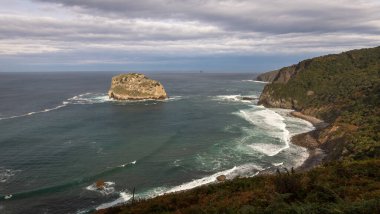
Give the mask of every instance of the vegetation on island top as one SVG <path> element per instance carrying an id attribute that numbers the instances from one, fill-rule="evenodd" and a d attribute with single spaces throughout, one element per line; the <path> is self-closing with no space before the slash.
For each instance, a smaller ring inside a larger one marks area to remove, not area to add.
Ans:
<path id="1" fill-rule="evenodd" d="M 286 83 L 275 83 L 267 85 L 263 93 L 268 92 L 273 98 L 297 101 L 294 108 L 305 113 L 316 116 L 329 122 L 330 126 L 321 132 L 320 137 L 328 138 L 329 146 L 324 148 L 329 153 L 337 153 L 333 157 L 319 166 L 307 172 L 296 172 L 282 169 L 273 175 L 269 174 L 250 178 L 240 178 L 211 185 L 203 186 L 187 191 L 169 194 L 146 200 L 139 200 L 134 203 L 98 211 L 100 213 L 174 213 L 178 214 L 197 213 L 238 213 L 242 214 L 255 213 L 337 213 L 380 213 L 380 80 L 380 47 L 369 49 L 355 50 L 340 54 L 323 56 L 301 62 L 305 64 L 304 68 Z"/>

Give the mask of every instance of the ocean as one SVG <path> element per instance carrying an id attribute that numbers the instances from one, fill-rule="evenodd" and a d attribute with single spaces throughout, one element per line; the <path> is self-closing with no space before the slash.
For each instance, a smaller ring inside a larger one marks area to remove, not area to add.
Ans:
<path id="1" fill-rule="evenodd" d="M 52 73 L 0 73 L 0 213 L 84 213 L 126 202 L 131 199 L 134 188 L 136 198 L 148 198 L 163 194 L 192 188 L 202 185 L 215 182 L 216 177 L 223 174 L 228 178 L 256 176 L 262 170 L 273 170 L 279 167 L 298 167 L 308 156 L 307 149 L 290 144 L 291 135 L 309 131 L 314 128 L 309 122 L 288 116 L 289 110 L 277 109 L 270 109 L 257 105 L 257 100 L 266 83 L 253 81 L 255 74 L 164 73 L 160 74 L 147 74 L 150 78 L 158 80 L 163 84 L 170 98 L 162 101 L 118 101 L 110 100 L 107 95 L 113 73 L 100 72 Z M 105 181 L 105 188 L 101 190 L 96 189 L 96 181 Z"/>

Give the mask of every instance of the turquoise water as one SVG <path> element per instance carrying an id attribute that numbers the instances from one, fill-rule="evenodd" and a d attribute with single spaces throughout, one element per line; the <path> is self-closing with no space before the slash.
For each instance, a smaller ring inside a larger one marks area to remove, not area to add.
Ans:
<path id="1" fill-rule="evenodd" d="M 287 116 L 288 111 L 277 109 L 269 109 L 255 105 L 265 83 L 250 81 L 255 75 L 247 74 L 150 74 L 147 75 L 162 82 L 171 98 L 164 101 L 150 101 L 134 102 L 109 100 L 106 94 L 113 73 L 24 73 L 16 74 L 0 73 L 0 213 L 79 213 L 110 206 L 128 201 L 131 196 L 132 189 L 136 187 L 136 196 L 143 198 L 190 188 L 213 182 L 218 175 L 225 174 L 230 179 L 236 176 L 253 176 L 262 170 L 280 167 L 299 166 L 308 155 L 305 149 L 289 144 L 290 135 L 310 130 L 314 128 L 307 122 Z M 97 190 L 93 184 L 98 180 L 106 180 L 107 188 L 101 191 Z M 242 96 L 248 96 L 253 100 L 242 100 Z"/>

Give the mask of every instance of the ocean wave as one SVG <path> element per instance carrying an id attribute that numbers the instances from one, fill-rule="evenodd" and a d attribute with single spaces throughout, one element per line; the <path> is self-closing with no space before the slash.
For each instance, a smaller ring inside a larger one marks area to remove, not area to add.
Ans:
<path id="1" fill-rule="evenodd" d="M 15 174 L 19 172 L 22 170 L 17 170 L 2 168 L 1 166 L 0 171 L 0 183 L 5 183 L 14 176 L 17 175 Z"/>
<path id="2" fill-rule="evenodd" d="M 263 143 L 259 143 L 255 142 L 249 145 L 252 149 L 260 152 L 265 154 L 268 156 L 274 156 L 286 149 L 289 148 L 290 137 L 290 133 L 286 126 L 285 119 L 284 117 L 272 110 L 259 106 L 258 107 L 252 106 L 252 109 L 241 110 L 236 114 L 255 126 L 260 128 L 264 130 L 268 134 L 274 138 L 282 142 L 276 144 L 267 142 Z"/>
<path id="3" fill-rule="evenodd" d="M 128 165 L 134 165 L 138 162 L 136 160 L 134 161 L 120 165 L 119 167 L 123 167 L 123 168 L 127 166 Z"/>
<path id="4" fill-rule="evenodd" d="M 164 194 L 177 192 L 191 189 L 208 184 L 217 182 L 217 177 L 223 175 L 225 175 L 227 179 L 232 179 L 231 175 L 237 168 L 236 166 L 231 169 L 226 170 L 224 171 L 218 172 L 209 176 L 194 180 L 177 186 L 171 188 L 165 192 L 166 193 Z"/>
<path id="5" fill-rule="evenodd" d="M 278 162 L 280 163 L 272 163 L 273 166 L 280 166 L 284 164 L 283 162 Z"/>
<path id="6" fill-rule="evenodd" d="M 80 104 L 85 105 L 93 104 L 110 103 L 117 103 L 124 104 L 129 103 L 150 102 L 154 101 L 157 102 L 166 102 L 175 101 L 183 99 L 183 97 L 181 96 L 173 96 L 163 100 L 155 100 L 151 99 L 141 100 L 116 100 L 109 98 L 107 94 L 103 93 L 84 93 L 71 97 L 64 101 L 59 105 L 51 108 L 47 108 L 43 110 L 39 111 L 35 111 L 19 115 L 12 116 L 6 117 L 0 117 L 0 120 L 4 120 L 17 118 L 29 116 L 37 114 L 49 112 L 51 111 L 60 109 L 67 106 L 71 104 L 74 105 Z M 152 103 L 155 104 L 157 103 Z"/>
<path id="7" fill-rule="evenodd" d="M 127 166 L 136 164 L 136 160 L 129 163 L 111 167 L 97 174 L 91 176 L 79 178 L 74 180 L 57 185 L 53 186 L 45 187 L 38 189 L 36 189 L 29 191 L 12 193 L 12 199 L 27 198 L 46 193 L 50 193 L 65 190 L 74 186 L 77 186 L 100 180 L 103 178 L 119 172 L 123 170 Z M 94 182 L 85 188 L 88 190 L 98 191 L 101 193 L 105 194 L 105 195 L 113 193 L 115 190 L 113 189 L 115 184 L 112 182 L 105 182 L 105 190 L 96 190 L 96 186 Z M 4 198 L 5 200 L 5 196 L 0 195 L 0 201 Z M 13 170 L 14 173 L 20 170 Z M 9 169 L 4 172 L 9 173 Z"/>
<path id="8" fill-rule="evenodd" d="M 85 93 L 73 97 L 68 99 L 69 103 L 72 104 L 89 104 L 110 103 L 118 103 L 122 104 L 133 103 L 152 102 L 152 101 L 157 102 L 164 102 L 175 101 L 183 99 L 183 97 L 181 96 L 170 96 L 169 98 L 161 100 L 150 99 L 138 100 L 117 100 L 110 98 L 109 98 L 108 94 L 102 93 Z"/>
<path id="9" fill-rule="evenodd" d="M 96 182 L 86 187 L 86 190 L 93 191 L 100 193 L 103 195 L 109 195 L 115 192 L 115 187 L 114 189 L 115 184 L 114 182 L 108 181 L 109 182 L 104 182 L 104 184 L 100 188 L 98 187 Z"/>
<path id="10" fill-rule="evenodd" d="M 113 99 L 110 99 L 107 94 L 103 93 L 83 93 L 85 94 L 80 94 L 75 96 L 68 99 L 67 100 L 69 104 L 93 104 L 109 102 L 113 101 Z"/>
<path id="11" fill-rule="evenodd" d="M 287 126 L 287 128 L 290 132 L 291 137 L 292 136 L 303 133 L 311 131 L 315 129 L 315 127 L 309 122 L 305 120 L 291 116 L 290 113 L 294 111 L 293 110 L 283 109 L 271 109 L 274 111 L 279 114 L 283 117 L 285 118 L 285 122 Z"/>
<path id="12" fill-rule="evenodd" d="M 256 101 L 258 98 L 258 96 L 253 95 L 249 95 L 243 96 L 239 94 L 237 95 L 220 95 L 212 97 L 213 100 L 218 101 L 236 102 L 248 103 L 252 104 L 252 101 Z"/>
<path id="13" fill-rule="evenodd" d="M 192 189 L 197 187 L 214 183 L 218 182 L 217 177 L 222 175 L 226 176 L 226 180 L 230 180 L 237 177 L 237 176 L 248 177 L 256 176 L 260 171 L 264 170 L 264 169 L 254 164 L 250 163 L 251 164 L 245 164 L 237 167 L 237 166 L 233 167 L 233 168 L 218 172 L 208 176 L 188 182 L 172 187 L 157 187 L 142 193 L 136 194 L 136 198 L 148 199 L 166 194 L 178 192 L 187 190 Z M 114 201 L 107 203 L 102 204 L 95 209 L 99 210 L 126 203 L 132 198 L 131 194 L 125 192 L 121 192 L 119 198 Z"/>
<path id="14" fill-rule="evenodd" d="M 271 82 L 268 82 L 262 81 L 252 80 L 242 80 L 242 82 L 251 82 L 260 83 L 267 84 Z"/>
<path id="15" fill-rule="evenodd" d="M 12 116 L 0 118 L 0 120 L 4 120 L 18 118 L 22 117 L 29 116 L 36 114 L 44 113 L 59 109 L 64 107 L 67 106 L 68 102 L 62 102 L 62 104 L 52 108 L 48 108 L 40 111 L 30 112 L 25 114 Z"/>
<path id="16" fill-rule="evenodd" d="M 97 207 L 96 206 L 96 210 L 104 209 L 115 206 L 121 204 L 122 204 L 128 201 L 132 198 L 132 194 L 131 194 L 127 192 L 120 192 L 119 194 L 119 198 L 117 200 L 107 203 L 102 204 Z"/>

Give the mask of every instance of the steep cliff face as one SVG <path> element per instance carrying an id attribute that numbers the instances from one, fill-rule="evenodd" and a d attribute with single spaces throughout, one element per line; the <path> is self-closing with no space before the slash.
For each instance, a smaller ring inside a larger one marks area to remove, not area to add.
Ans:
<path id="1" fill-rule="evenodd" d="M 287 67 L 282 68 L 278 70 L 272 71 L 259 75 L 256 79 L 259 81 L 271 82 L 278 83 L 286 83 L 292 78 L 299 72 L 306 68 L 311 61 L 312 60 L 306 60 L 294 65 Z"/>
<path id="2" fill-rule="evenodd" d="M 164 99 L 168 97 L 165 90 L 161 83 L 155 80 L 150 79 L 145 76 L 146 75 L 134 73 L 128 74 L 121 74 L 112 78 L 111 88 L 108 93 L 109 97 L 114 99 L 121 100 L 134 100 L 155 99 Z"/>
<path id="3" fill-rule="evenodd" d="M 259 76 L 256 77 L 256 80 L 266 82 L 273 82 L 277 76 L 279 71 L 280 70 L 275 70 L 273 71 L 267 72 L 259 75 Z"/>
<path id="4" fill-rule="evenodd" d="M 271 84 L 266 85 L 259 99 L 258 103 L 268 107 L 285 108 L 294 109 L 308 115 L 315 116 L 331 124 L 319 133 L 318 139 L 321 144 L 321 148 L 326 149 L 329 153 L 327 158 L 331 160 L 338 159 L 361 159 L 367 157 L 380 157 L 380 129 L 378 125 L 380 122 L 380 47 L 375 48 L 355 50 L 339 54 L 329 55 L 315 58 L 303 61 L 298 64 L 280 69 Z"/>

